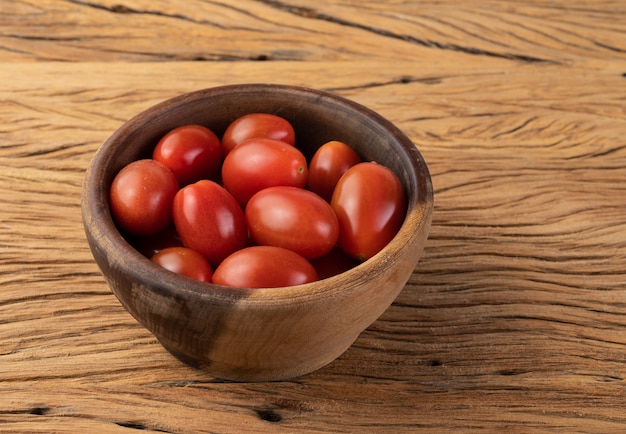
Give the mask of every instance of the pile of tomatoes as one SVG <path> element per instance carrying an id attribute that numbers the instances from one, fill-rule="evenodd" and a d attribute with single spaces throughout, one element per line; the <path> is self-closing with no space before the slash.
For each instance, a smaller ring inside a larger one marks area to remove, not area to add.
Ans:
<path id="1" fill-rule="evenodd" d="M 402 185 L 393 171 L 378 163 L 365 161 L 347 144 L 337 141 L 322 144 L 310 160 L 297 148 L 294 129 L 285 118 L 266 113 L 252 113 L 234 120 L 221 137 L 202 125 L 185 125 L 174 129 L 161 138 L 154 148 L 151 158 L 134 161 L 123 168 L 113 180 L 110 191 L 110 208 L 115 221 L 132 244 L 158 264 L 174 272 L 199 280 L 229 286 L 254 288 L 298 285 L 340 273 L 373 256 L 393 238 L 404 221 L 406 210 L 406 198 Z"/>

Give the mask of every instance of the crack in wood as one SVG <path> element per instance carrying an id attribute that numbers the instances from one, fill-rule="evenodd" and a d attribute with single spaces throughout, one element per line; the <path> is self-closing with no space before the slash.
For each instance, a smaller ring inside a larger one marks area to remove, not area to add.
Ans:
<path id="1" fill-rule="evenodd" d="M 45 36 L 41 36 L 18 34 L 6 34 L 1 36 L 12 38 L 31 41 L 42 41 L 65 42 L 73 42 L 80 41 L 80 38 L 70 37 L 65 37 Z"/>
<path id="2" fill-rule="evenodd" d="M 541 63 L 560 64 L 557 61 L 528 55 L 511 53 L 505 53 L 448 43 L 443 43 L 427 39 L 422 39 L 410 35 L 398 34 L 388 30 L 358 23 L 341 18 L 318 12 L 311 8 L 290 5 L 281 1 L 271 0 L 261 0 L 262 3 L 275 8 L 304 18 L 321 20 L 345 26 L 359 29 L 382 36 L 401 40 L 430 48 L 455 51 L 473 55 L 480 55 L 511 60 L 521 61 L 528 63 Z"/>
<path id="3" fill-rule="evenodd" d="M 171 431 L 167 431 L 162 429 L 146 426 L 147 425 L 137 422 L 123 422 L 119 421 L 121 422 L 113 422 L 117 425 L 121 427 L 126 428 L 138 430 L 145 430 L 155 432 L 167 433 L 171 433 Z"/>
<path id="4" fill-rule="evenodd" d="M 175 14 L 163 12 L 156 10 L 149 10 L 137 9 L 121 4 L 116 4 L 109 6 L 92 2 L 77 0 L 68 0 L 72 3 L 118 14 L 138 14 L 151 15 L 161 17 L 178 19 L 198 24 L 206 24 L 221 28 L 226 28 L 222 25 L 214 22 L 203 20 L 197 20 L 184 14 Z"/>
<path id="5" fill-rule="evenodd" d="M 326 90 L 333 92 L 355 90 L 381 87 L 390 85 L 418 83 L 428 84 L 428 85 L 441 83 L 445 77 L 434 76 L 432 77 L 420 77 L 402 76 L 395 79 L 382 82 L 376 82 L 360 84 L 352 86 L 347 86 L 331 88 L 327 88 Z"/>
<path id="6" fill-rule="evenodd" d="M 619 48 L 612 45 L 610 45 L 596 41 L 593 41 L 594 44 L 599 47 L 604 48 L 608 50 L 613 51 L 619 53 L 626 53 L 626 49 Z"/>
<path id="7" fill-rule="evenodd" d="M 189 17 L 179 14 L 169 14 L 164 12 L 156 11 L 141 10 L 132 8 L 122 4 L 115 4 L 111 6 L 107 6 L 102 4 L 77 0 L 68 0 L 72 3 L 85 6 L 91 7 L 97 9 L 120 14 L 146 14 L 166 17 L 182 19 L 191 21 L 195 21 Z"/>

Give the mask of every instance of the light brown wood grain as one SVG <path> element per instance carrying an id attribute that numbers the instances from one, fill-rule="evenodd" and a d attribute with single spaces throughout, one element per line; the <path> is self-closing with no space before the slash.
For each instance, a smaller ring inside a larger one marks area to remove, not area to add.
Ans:
<path id="1" fill-rule="evenodd" d="M 333 431 L 338 419 L 346 431 L 375 427 L 400 429 L 423 424 L 432 428 L 479 426 L 495 428 L 510 424 L 577 426 L 582 423 L 610 428 L 626 422 L 614 407 L 623 401 L 624 372 L 624 240 L 622 166 L 625 150 L 618 137 L 625 120 L 574 108 L 568 113 L 551 107 L 553 98 L 572 83 L 564 82 L 530 107 L 512 100 L 496 113 L 464 116 L 453 113 L 481 109 L 490 94 L 479 84 L 460 101 L 453 100 L 454 78 L 436 84 L 398 83 L 393 78 L 411 73 L 412 63 L 388 68 L 368 66 L 385 85 L 360 84 L 352 78 L 331 78 L 318 83 L 371 106 L 399 124 L 417 143 L 430 165 L 436 192 L 434 223 L 426 254 L 410 282 L 393 305 L 339 360 L 314 374 L 292 382 L 259 385 L 218 383 L 174 360 L 125 313 L 103 283 L 85 245 L 77 204 L 83 172 L 94 150 L 118 124 L 138 110 L 186 89 L 166 89 L 154 78 L 138 89 L 136 77 L 183 77 L 187 87 L 217 84 L 219 76 L 237 83 L 250 69 L 247 64 L 209 68 L 191 62 L 174 65 L 147 64 L 143 71 L 136 65 L 119 65 L 105 72 L 104 64 L 33 64 L 20 75 L 5 69 L 1 78 L 16 94 L 4 91 L 1 99 L 21 101 L 2 117 L 16 146 L 2 146 L 2 279 L 2 384 L 11 400 L 4 399 L 1 414 L 19 425 L 26 419 L 61 428 L 72 415 L 81 420 L 127 424 L 175 432 L 209 430 L 226 431 L 237 420 L 247 420 L 260 431 L 268 424 L 258 414 L 292 428 Z M 490 88 L 525 86 L 533 72 L 542 71 L 543 81 L 560 74 L 557 67 L 536 66 L 492 75 Z M 293 83 L 300 83 L 323 64 L 284 65 Z M 47 89 L 27 92 L 19 88 L 47 73 Z M 254 78 L 271 81 L 272 63 L 254 67 Z M 75 68 L 93 72 L 70 85 L 62 78 Z M 607 71 L 606 84 L 617 85 L 622 78 Z M 609 91 L 597 91 L 610 107 Z M 24 416 L 38 408 L 44 416 Z M 493 138 L 507 127 L 516 131 Z M 423 119 L 429 108 L 439 115 Z M 584 404 L 588 398 L 594 403 L 593 412 Z M 206 83 L 207 70 L 217 81 Z M 449 101 L 444 110 L 435 101 Z"/>
<path id="2" fill-rule="evenodd" d="M 623 2 L 330 2 L 242 2 L 236 7 L 220 2 L 4 2 L 0 7 L 0 352 L 0 432 L 129 432 L 131 428 L 159 432 L 413 432 L 420 428 L 425 432 L 622 432 L 626 427 L 626 186 L 625 22 Z M 96 148 L 126 119 L 155 103 L 189 90 L 222 84 L 256 81 L 301 84 L 333 91 L 367 105 L 397 124 L 418 145 L 431 170 L 435 192 L 433 225 L 424 256 L 397 301 L 335 362 L 308 376 L 286 382 L 238 384 L 218 381 L 175 360 L 123 310 L 100 276 L 83 237 L 79 203 L 83 173 Z M 201 57 L 212 60 L 253 59 L 263 55 L 270 61 L 179 61 Z M 152 12 L 113 12 L 115 5 Z"/>
<path id="3" fill-rule="evenodd" d="M 191 1 L 186 2 L 137 0 L 125 3 L 116 0 L 32 1 L 18 0 L 3 5 L 0 17 L 0 52 L 4 58 L 14 61 L 46 60 L 93 61 L 174 61 L 189 60 L 206 61 L 285 60 L 309 61 L 320 60 L 377 60 L 387 62 L 402 59 L 423 60 L 431 51 L 509 59 L 515 61 L 569 64 L 584 59 L 626 58 L 626 44 L 623 37 L 626 6 L 620 1 L 569 2 L 475 1 L 460 5 L 456 2 L 364 1 L 334 1 L 315 3 L 305 0 L 245 0 L 234 3 Z"/>

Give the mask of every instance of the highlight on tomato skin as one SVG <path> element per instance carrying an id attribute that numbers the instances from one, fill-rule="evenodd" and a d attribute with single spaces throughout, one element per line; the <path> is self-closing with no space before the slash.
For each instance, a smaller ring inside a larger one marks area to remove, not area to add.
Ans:
<path id="1" fill-rule="evenodd" d="M 275 287 L 299 285 L 345 272 L 378 253 L 394 238 L 406 218 L 407 200 L 402 183 L 392 170 L 375 162 L 362 160 L 357 152 L 344 142 L 328 141 L 318 148 L 309 163 L 295 142 L 295 131 L 285 119 L 269 114 L 251 113 L 231 123 L 221 142 L 212 131 L 200 125 L 190 124 L 175 128 L 163 136 L 153 150 L 152 159 L 134 161 L 122 169 L 114 179 L 109 194 L 111 213 L 122 234 L 140 252 L 168 270 L 202 281 L 237 287 Z M 232 143 L 226 151 L 223 141 Z"/>
<path id="2" fill-rule="evenodd" d="M 316 281 L 318 277 L 314 267 L 305 258 L 290 250 L 284 248 L 272 246 L 253 246 L 236 251 L 224 260 L 215 270 L 213 276 L 213 283 L 226 286 L 246 288 L 273 288 L 299 285 Z"/>
<path id="3" fill-rule="evenodd" d="M 345 252 L 354 258 L 363 261 L 369 259 L 385 247 L 395 236 L 404 222 L 407 209 L 406 196 L 402 185 L 396 174 L 390 169 L 374 162 L 363 162 L 351 167 L 341 178 L 337 184 L 332 197 L 331 204 L 338 218 L 340 230 L 339 245 Z"/>
<path id="4" fill-rule="evenodd" d="M 252 238 L 260 245 L 268 245 L 286 248 L 295 252 L 308 259 L 316 258 L 326 254 L 336 246 L 339 235 L 339 224 L 337 218 L 330 204 L 316 194 L 306 189 L 286 186 L 277 186 L 264 189 L 255 194 L 249 201 L 245 209 L 246 222 Z"/>
<path id="5" fill-rule="evenodd" d="M 213 272 L 212 268 L 206 259 L 200 254 L 194 250 L 184 247 L 168 247 L 158 252 L 150 258 L 153 262 L 175 273 L 197 280 L 210 283 L 212 280 Z"/>
<path id="6" fill-rule="evenodd" d="M 120 170 L 113 180 L 109 193 L 110 210 L 116 223 L 127 233 L 140 236 L 153 235 L 167 228 L 172 222 L 172 204 L 179 187 L 176 177 L 167 167 L 152 159 L 142 159 L 130 163 Z"/>
<path id="7" fill-rule="evenodd" d="M 344 142 L 336 141 L 329 141 L 322 145 L 314 154 L 309 164 L 309 174 L 307 184 L 308 189 L 318 194 L 328 202 L 331 201 L 333 191 L 337 183 L 343 174 L 351 167 L 363 161 L 356 151 Z"/>
<path id="8" fill-rule="evenodd" d="M 248 239 L 248 232 L 243 211 L 233 196 L 220 185 L 213 181 L 207 180 L 202 180 L 181 188 L 174 198 L 173 209 L 173 218 L 176 229 L 184 245 L 202 254 L 213 267 L 217 266 L 222 260 L 232 253 L 246 246 Z"/>
<path id="9" fill-rule="evenodd" d="M 178 180 L 180 185 L 184 186 L 203 179 L 215 179 L 219 173 L 222 161 L 222 146 L 218 137 L 213 131 L 203 126 L 191 124 L 178 127 L 170 131 L 160 139 L 153 151 L 152 158 L 168 167 L 174 174 Z"/>
<path id="10" fill-rule="evenodd" d="M 266 113 L 251 113 L 242 116 L 234 120 L 227 128 L 222 137 L 222 144 L 224 156 L 237 146 L 247 140 L 253 138 L 267 138 L 281 141 L 293 146 L 295 143 L 295 132 L 290 122 L 283 118 L 277 115 Z"/>
<path id="11" fill-rule="evenodd" d="M 305 155 L 297 148 L 280 141 L 266 138 L 254 138 L 246 141 L 235 148 L 225 157 L 222 167 L 222 180 L 224 187 L 236 198 L 243 208 L 252 196 L 262 189 L 274 186 L 290 186 L 304 188 L 308 177 L 308 167 Z"/>

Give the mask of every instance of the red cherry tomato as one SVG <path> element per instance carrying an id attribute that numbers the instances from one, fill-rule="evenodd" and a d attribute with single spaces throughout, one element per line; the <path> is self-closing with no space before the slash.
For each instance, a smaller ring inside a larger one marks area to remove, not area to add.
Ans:
<path id="1" fill-rule="evenodd" d="M 215 267 L 225 258 L 233 252 L 242 248 L 247 244 L 248 235 L 244 213 L 234 198 L 220 185 L 210 180 L 201 180 L 179 190 L 174 199 L 173 212 L 174 223 L 184 245 L 200 253 Z"/>
<path id="2" fill-rule="evenodd" d="M 172 202 L 179 187 L 177 179 L 169 169 L 160 163 L 149 159 L 133 161 L 119 171 L 112 183 L 109 194 L 111 212 L 115 220 L 124 231 L 134 235 L 150 235 L 155 234 L 167 228 L 172 223 Z"/>
<path id="3" fill-rule="evenodd" d="M 245 210 L 246 219 L 251 236 L 260 245 L 268 245 L 286 248 L 295 252 L 309 259 L 315 258 L 326 254 L 336 245 L 339 234 L 339 227 L 337 218 L 331 206 L 318 195 L 302 188 L 279 186 L 264 189 L 255 194 L 248 203 Z"/>
<path id="4" fill-rule="evenodd" d="M 400 181 L 393 171 L 386 167 L 373 162 L 364 162 L 351 167 L 341 178 L 338 182 L 332 197 L 331 204 L 338 218 L 340 227 L 339 246 L 349 255 L 360 260 L 367 260 L 388 244 L 398 231 L 404 220 L 406 212 L 406 199 L 404 190 Z"/>
<path id="5" fill-rule="evenodd" d="M 161 138 L 153 152 L 153 159 L 162 163 L 172 171 L 178 180 L 181 186 L 187 185 L 202 179 L 213 179 L 218 174 L 222 161 L 222 148 L 218 137 L 209 129 L 199 125 L 186 125 L 174 129 Z"/>
<path id="6" fill-rule="evenodd" d="M 294 252 L 283 248 L 271 246 L 252 246 L 235 252 L 223 261 L 216 269 L 213 276 L 213 283 L 227 286 L 247 288 L 263 288 L 293 286 L 311 282 L 317 280 L 317 275 L 315 269 L 306 259 Z"/>
<path id="7" fill-rule="evenodd" d="M 308 186 L 309 190 L 313 191 L 329 202 L 336 184 L 342 175 L 352 166 L 362 161 L 358 153 L 345 143 L 337 141 L 330 141 L 321 146 L 315 153 L 311 160 L 309 165 Z"/>
<path id="8" fill-rule="evenodd" d="M 273 186 L 284 186 L 305 187 L 308 174 L 308 169 L 305 156 L 297 148 L 277 140 L 260 138 L 258 139 L 251 139 L 239 145 L 228 154 L 224 160 L 222 168 L 222 181 L 226 189 L 244 206 L 253 195 L 262 189 Z"/>
<path id="9" fill-rule="evenodd" d="M 191 249 L 183 247 L 171 247 L 161 250 L 150 259 L 154 262 L 171 271 L 188 277 L 197 280 L 207 282 L 211 282 L 213 273 L 211 266 L 201 254 Z"/>
<path id="10" fill-rule="evenodd" d="M 311 260 L 311 263 L 315 268 L 320 280 L 340 274 L 358 265 L 360 262 L 348 255 L 338 247 L 336 247 L 327 254 L 321 257 Z"/>
<path id="11" fill-rule="evenodd" d="M 224 133 L 222 139 L 222 145 L 225 156 L 234 148 L 245 141 L 252 138 L 268 138 L 282 141 L 293 146 L 295 142 L 295 133 L 293 127 L 286 119 L 272 114 L 264 113 L 251 113 L 238 118 L 230 124 Z"/>

